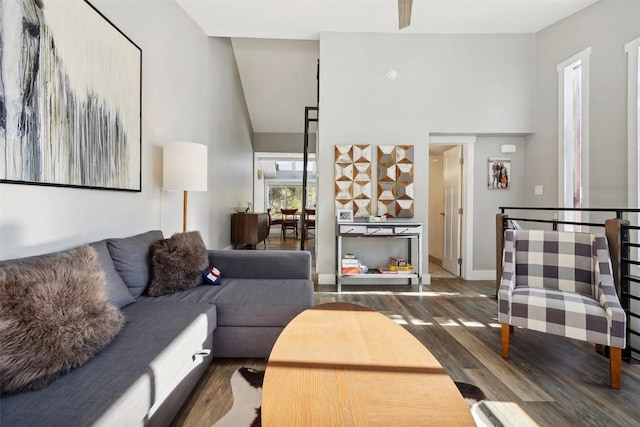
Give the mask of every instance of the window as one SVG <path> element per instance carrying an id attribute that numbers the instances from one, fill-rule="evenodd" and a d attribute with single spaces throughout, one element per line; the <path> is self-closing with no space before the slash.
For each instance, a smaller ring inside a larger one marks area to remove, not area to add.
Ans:
<path id="1" fill-rule="evenodd" d="M 632 208 L 636 208 L 640 207 L 640 37 L 624 45 L 628 58 L 628 109 L 628 129 L 627 133 L 628 137 L 628 207 Z M 632 230 L 630 238 L 631 242 L 636 242 L 640 241 L 640 232 Z M 640 275 L 640 266 L 631 265 L 631 275 Z M 640 224 L 640 214 L 636 214 L 635 217 L 629 218 L 632 224 L 636 225 Z M 636 248 L 632 248 L 631 259 L 638 259 L 640 251 Z"/>
<path id="2" fill-rule="evenodd" d="M 270 184 L 268 187 L 268 207 L 271 208 L 271 212 L 275 214 L 279 213 L 281 209 L 289 209 L 294 208 L 302 212 L 302 185 L 296 184 Z M 315 186 L 307 186 L 307 206 L 315 206 L 316 200 L 316 190 Z"/>
<path id="3" fill-rule="evenodd" d="M 588 193 L 584 190 L 588 189 L 588 142 L 589 56 L 592 48 L 588 48 L 558 65 L 559 126 L 558 163 L 559 189 L 559 206 L 567 208 L 579 208 L 588 207 Z M 563 220 L 577 222 L 586 220 L 584 213 L 577 211 L 566 211 L 563 216 Z M 571 231 L 580 231 L 580 226 L 566 225 L 564 230 Z"/>
<path id="4" fill-rule="evenodd" d="M 625 51 L 628 56 L 628 153 L 628 206 L 632 208 L 640 207 L 640 98 L 640 37 L 630 42 L 625 45 Z M 636 217 L 636 221 L 640 225 L 640 217 Z"/>

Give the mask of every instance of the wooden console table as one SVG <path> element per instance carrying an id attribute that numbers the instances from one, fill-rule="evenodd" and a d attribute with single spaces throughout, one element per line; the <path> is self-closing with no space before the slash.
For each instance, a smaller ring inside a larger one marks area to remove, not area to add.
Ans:
<path id="1" fill-rule="evenodd" d="M 258 243 L 263 242 L 266 249 L 266 242 L 269 232 L 269 217 L 267 213 L 234 213 L 231 219 L 231 243 L 234 249 L 245 246 L 254 249 Z"/>
<path id="2" fill-rule="evenodd" d="M 276 342 L 270 355 L 265 374 L 262 399 L 262 425 L 266 427 L 275 426 L 461 426 L 475 426 L 469 407 L 451 378 L 431 353 L 408 331 L 383 314 L 358 305 L 342 303 L 330 303 L 316 306 L 304 311 L 287 325 Z"/>

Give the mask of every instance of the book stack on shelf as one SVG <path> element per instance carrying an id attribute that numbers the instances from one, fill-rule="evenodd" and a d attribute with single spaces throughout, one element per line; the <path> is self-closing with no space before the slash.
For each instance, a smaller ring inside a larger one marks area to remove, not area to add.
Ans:
<path id="1" fill-rule="evenodd" d="M 358 259 L 352 254 L 345 254 L 341 262 L 341 274 L 361 274 L 360 265 Z"/>
<path id="2" fill-rule="evenodd" d="M 414 272 L 412 265 L 408 263 L 405 259 L 397 257 L 391 257 L 388 266 L 378 268 L 378 273 L 383 274 L 399 274 L 397 275 L 406 274 L 413 274 Z"/>

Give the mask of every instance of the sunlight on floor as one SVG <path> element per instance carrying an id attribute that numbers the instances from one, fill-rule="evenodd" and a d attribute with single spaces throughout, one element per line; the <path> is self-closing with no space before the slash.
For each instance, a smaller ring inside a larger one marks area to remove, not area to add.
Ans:
<path id="1" fill-rule="evenodd" d="M 476 321 L 459 318 L 457 320 L 448 318 L 436 318 L 439 325 L 443 327 L 460 326 L 464 326 L 472 328 L 482 328 L 486 327 L 497 328 L 501 328 L 501 324 L 497 323 L 492 323 L 486 324 Z"/>
<path id="2" fill-rule="evenodd" d="M 486 325 L 476 321 L 472 321 L 461 319 L 460 318 L 457 320 L 465 326 L 470 327 L 486 327 Z"/>

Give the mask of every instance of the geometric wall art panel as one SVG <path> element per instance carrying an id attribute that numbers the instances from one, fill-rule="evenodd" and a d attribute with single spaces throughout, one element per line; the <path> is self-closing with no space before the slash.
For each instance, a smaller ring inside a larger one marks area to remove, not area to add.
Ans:
<path id="1" fill-rule="evenodd" d="M 378 215 L 395 218 L 413 218 L 414 198 L 414 145 L 380 145 L 377 152 L 378 166 L 377 172 L 378 182 Z"/>
<path id="2" fill-rule="evenodd" d="M 335 163 L 335 181 L 353 181 L 353 173 L 354 169 L 352 164 L 339 164 Z"/>
<path id="3" fill-rule="evenodd" d="M 395 200 L 396 196 L 396 186 L 395 182 L 378 182 L 378 200 Z"/>
<path id="4" fill-rule="evenodd" d="M 396 205 L 396 200 L 378 200 L 377 211 L 377 216 L 395 217 Z"/>
<path id="5" fill-rule="evenodd" d="M 371 184 L 371 168 L 372 150 L 370 145 L 335 145 L 335 209 L 350 209 L 354 210 L 354 217 L 365 217 L 370 216 L 372 191 Z"/>
<path id="6" fill-rule="evenodd" d="M 343 201 L 336 201 L 336 209 L 346 209 L 353 210 L 353 200 L 347 200 Z"/>
<path id="7" fill-rule="evenodd" d="M 352 185 L 352 193 L 353 199 L 371 199 L 372 192 L 371 189 L 371 182 L 354 182 Z"/>
<path id="8" fill-rule="evenodd" d="M 371 199 L 353 199 L 354 209 L 354 217 L 367 217 L 371 211 Z"/>
<path id="9" fill-rule="evenodd" d="M 336 199 L 341 200 L 351 200 L 353 197 L 353 182 L 349 181 L 335 181 Z"/>

